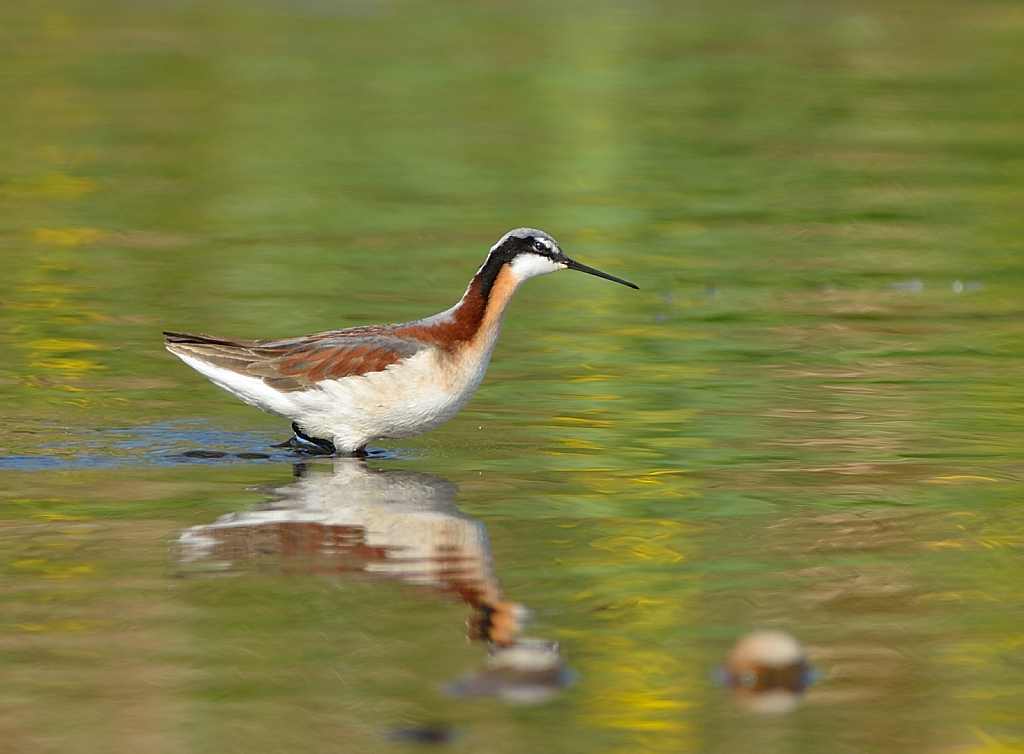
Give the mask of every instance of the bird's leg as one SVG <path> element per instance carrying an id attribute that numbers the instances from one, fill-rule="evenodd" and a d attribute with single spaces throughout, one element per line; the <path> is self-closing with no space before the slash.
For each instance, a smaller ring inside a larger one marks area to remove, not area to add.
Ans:
<path id="1" fill-rule="evenodd" d="M 292 427 L 295 436 L 287 441 L 275 447 L 286 447 L 291 448 L 300 452 L 312 455 L 335 455 L 337 451 L 335 445 L 330 441 L 325 439 L 313 437 L 307 434 L 301 429 L 297 423 L 293 422 Z"/>

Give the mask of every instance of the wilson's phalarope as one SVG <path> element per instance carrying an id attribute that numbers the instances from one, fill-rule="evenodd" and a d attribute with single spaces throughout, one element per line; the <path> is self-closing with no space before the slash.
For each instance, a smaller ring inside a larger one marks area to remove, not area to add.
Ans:
<path id="1" fill-rule="evenodd" d="M 255 407 L 290 420 L 297 437 L 327 453 L 363 456 L 367 442 L 407 437 L 435 428 L 455 416 L 479 388 L 498 338 L 506 308 L 518 287 L 530 278 L 571 268 L 637 289 L 634 284 L 569 259 L 551 236 L 536 229 L 520 228 L 507 233 L 492 248 L 458 304 L 442 313 L 408 323 L 357 327 L 280 340 L 235 340 L 199 334 L 165 332 L 167 349 L 223 389 Z"/>

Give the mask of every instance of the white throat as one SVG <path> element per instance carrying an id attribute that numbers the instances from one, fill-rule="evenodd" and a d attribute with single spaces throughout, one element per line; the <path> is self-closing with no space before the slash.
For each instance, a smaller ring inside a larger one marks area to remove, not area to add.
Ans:
<path id="1" fill-rule="evenodd" d="M 511 262 L 510 268 L 520 283 L 531 278 L 552 273 L 566 268 L 566 266 L 543 256 L 532 254 L 521 254 Z"/>

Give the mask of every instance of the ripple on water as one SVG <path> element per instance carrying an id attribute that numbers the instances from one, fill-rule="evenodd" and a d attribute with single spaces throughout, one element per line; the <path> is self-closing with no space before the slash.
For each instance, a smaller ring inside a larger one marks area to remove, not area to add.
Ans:
<path id="1" fill-rule="evenodd" d="M 266 432 L 231 432 L 199 420 L 175 420 L 126 429 L 92 430 L 74 430 L 66 433 L 66 440 L 40 444 L 25 453 L 0 456 L 0 470 L 37 471 L 68 469 L 107 468 L 137 464 L 164 466 L 181 464 L 268 461 L 294 462 L 308 457 L 293 450 L 275 447 L 282 439 L 279 434 Z M 394 450 L 370 447 L 367 452 L 370 458 L 382 460 L 403 460 L 421 457 L 424 452 L 417 449 Z"/>

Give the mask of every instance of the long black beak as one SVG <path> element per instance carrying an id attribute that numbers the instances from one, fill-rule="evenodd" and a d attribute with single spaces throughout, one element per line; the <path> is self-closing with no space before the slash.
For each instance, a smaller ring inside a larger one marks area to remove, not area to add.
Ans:
<path id="1" fill-rule="evenodd" d="M 609 280 L 638 290 L 640 286 L 625 280 L 580 263 L 572 259 L 566 258 L 568 269 L 579 271 Z"/>

